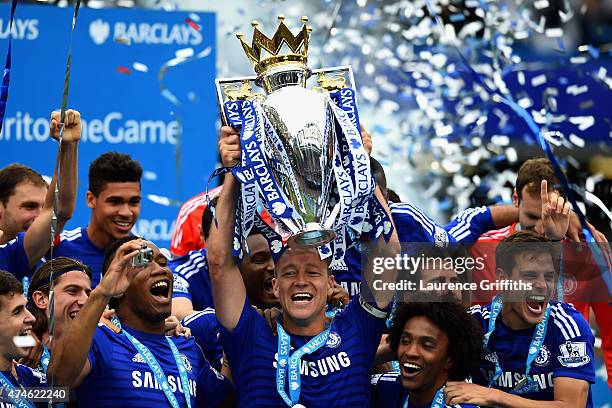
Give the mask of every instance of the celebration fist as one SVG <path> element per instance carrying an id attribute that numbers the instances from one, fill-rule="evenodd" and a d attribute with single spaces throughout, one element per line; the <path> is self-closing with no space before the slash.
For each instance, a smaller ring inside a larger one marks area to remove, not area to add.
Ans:
<path id="1" fill-rule="evenodd" d="M 240 141 L 238 133 L 234 128 L 227 126 L 223 126 L 220 131 L 220 136 L 218 144 L 219 152 L 223 166 L 226 167 L 232 167 L 239 163 L 241 158 Z"/>
<path id="2" fill-rule="evenodd" d="M 66 143 L 77 142 L 81 139 L 82 126 L 80 114 L 78 111 L 70 109 L 65 112 L 64 129 L 62 135 L 62 141 Z M 59 112 L 55 111 L 51 113 L 50 132 L 51 137 L 56 140 L 59 140 L 60 132 L 62 126 L 61 123 L 61 113 Z"/>

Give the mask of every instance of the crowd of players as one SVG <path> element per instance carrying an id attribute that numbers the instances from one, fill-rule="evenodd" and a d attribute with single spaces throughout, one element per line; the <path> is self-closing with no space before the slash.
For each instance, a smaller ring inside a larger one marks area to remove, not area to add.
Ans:
<path id="1" fill-rule="evenodd" d="M 388 188 L 381 165 L 371 158 L 371 167 L 377 182 L 376 195 L 396 227 L 390 239 L 370 243 L 371 255 L 392 257 L 406 251 L 404 243 L 422 243 L 430 256 L 447 259 L 469 255 L 462 249 L 472 244 L 471 256 L 487 259 L 487 267 L 466 275 L 447 267 L 421 268 L 410 278 L 426 283 L 450 283 L 468 279 L 496 279 L 530 282 L 532 289 L 524 293 L 469 293 L 451 290 L 433 293 L 372 293 L 372 256 L 363 258 L 355 247 L 347 252 L 344 267 L 332 270 L 316 249 L 289 247 L 276 260 L 260 230 L 253 229 L 247 239 L 244 259 L 238 264 L 231 251 L 238 182 L 227 172 L 221 187 L 214 190 L 214 215 L 201 196 L 186 202 L 180 212 L 172 260 L 152 242 L 130 233 L 140 213 L 142 167 L 125 153 L 105 152 L 90 164 L 85 204 L 92 210 L 89 225 L 60 232 L 76 206 L 78 146 L 81 132 L 80 113 L 68 110 L 56 165 L 61 171 L 59 194 L 53 213 L 56 173 L 49 186 L 35 170 L 15 163 L 0 170 L 0 358 L 0 407 L 48 406 L 46 401 L 31 401 L 27 390 L 40 387 L 70 387 L 70 401 L 56 406 L 109 407 L 200 407 L 229 406 L 252 407 L 370 407 L 592 407 L 590 387 L 595 381 L 594 337 L 587 321 L 593 309 L 602 342 L 602 349 L 612 389 L 612 309 L 603 276 L 574 259 L 590 257 L 584 251 L 572 258 L 571 241 L 581 241 L 580 224 L 564 198 L 550 163 L 544 159 L 527 160 L 518 172 L 513 205 L 471 208 L 443 227 Z M 239 136 L 233 128 L 223 127 L 218 148 L 224 166 L 231 167 L 240 160 Z M 560 302 L 560 275 L 580 286 Z M 606 293 L 586 300 L 575 295 L 595 288 Z M 59 114 L 53 112 L 50 133 L 59 137 Z M 362 130 L 364 145 L 371 152 L 371 138 Z M 598 242 L 608 243 L 603 235 L 590 227 Z M 56 233 L 52 246 L 50 230 Z"/>

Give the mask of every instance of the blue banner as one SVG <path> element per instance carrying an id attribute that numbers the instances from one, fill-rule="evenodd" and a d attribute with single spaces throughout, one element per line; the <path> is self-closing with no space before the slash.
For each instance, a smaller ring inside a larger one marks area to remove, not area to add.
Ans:
<path id="1" fill-rule="evenodd" d="M 79 156 L 79 189 L 76 212 L 66 229 L 88 224 L 90 214 L 85 204 L 85 196 L 88 186 L 87 175 L 90 162 L 104 152 L 112 150 L 129 154 L 141 163 L 143 169 L 141 214 L 134 231 L 165 247 L 169 246 L 174 220 L 181 202 L 205 190 L 207 180 L 217 161 L 217 128 L 218 113 L 214 83 L 216 54 L 215 13 L 168 12 L 132 9 L 98 9 L 82 8 L 79 13 L 73 39 L 71 81 L 67 107 L 80 110 L 84 124 Z M 13 26 L 11 83 L 4 124 L 0 138 L 0 168 L 15 161 L 30 166 L 44 175 L 51 177 L 56 156 L 56 144 L 48 135 L 50 111 L 60 107 L 73 8 L 18 5 Z M 0 10 L 0 60 L 6 55 L 8 45 L 10 5 L 1 5 Z"/>

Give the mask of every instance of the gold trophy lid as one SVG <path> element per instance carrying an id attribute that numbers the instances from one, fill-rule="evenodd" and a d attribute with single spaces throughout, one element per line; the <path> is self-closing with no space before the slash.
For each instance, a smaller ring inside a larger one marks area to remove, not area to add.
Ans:
<path id="1" fill-rule="evenodd" d="M 242 33 L 237 33 L 238 38 L 255 71 L 259 77 L 263 77 L 269 71 L 284 65 L 290 65 L 301 67 L 306 71 L 309 38 L 312 28 L 306 25 L 308 19 L 305 15 L 301 19 L 303 25 L 297 36 L 294 35 L 284 22 L 285 17 L 282 15 L 278 16 L 279 23 L 276 31 L 271 39 L 261 32 L 257 21 L 253 21 L 252 24 L 254 31 L 251 46 L 246 42 Z M 284 44 L 291 52 L 281 52 Z"/>

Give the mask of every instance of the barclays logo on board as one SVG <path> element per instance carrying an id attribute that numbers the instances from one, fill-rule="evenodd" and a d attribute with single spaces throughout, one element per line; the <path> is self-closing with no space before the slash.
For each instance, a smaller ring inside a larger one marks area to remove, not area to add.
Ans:
<path id="1" fill-rule="evenodd" d="M 90 36 L 95 44 L 100 45 L 104 43 L 107 39 L 110 33 L 110 27 L 109 23 L 104 21 L 100 19 L 96 19 L 90 24 L 89 28 L 89 32 Z"/>
<path id="2" fill-rule="evenodd" d="M 104 44 L 111 36 L 115 41 L 128 44 L 167 45 L 199 45 L 202 41 L 202 34 L 197 30 L 186 24 L 146 23 L 137 23 L 115 22 L 112 27 L 110 23 L 101 19 L 96 19 L 90 23 L 89 30 L 90 37 L 95 44 L 100 45 Z"/>
<path id="3" fill-rule="evenodd" d="M 7 39 L 10 33 L 15 40 L 36 40 L 39 36 L 39 19 L 17 19 L 16 17 L 11 28 L 9 19 L 0 19 L 0 39 Z"/>

